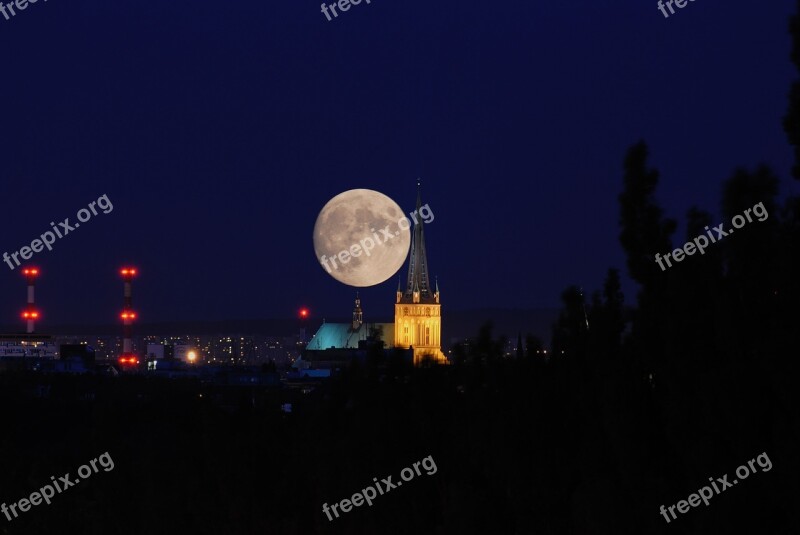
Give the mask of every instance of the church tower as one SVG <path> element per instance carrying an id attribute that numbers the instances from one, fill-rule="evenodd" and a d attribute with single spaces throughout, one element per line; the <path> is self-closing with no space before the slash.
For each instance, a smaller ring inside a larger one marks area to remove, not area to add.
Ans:
<path id="1" fill-rule="evenodd" d="M 405 292 L 401 289 L 399 280 L 395 308 L 395 346 L 403 349 L 413 348 L 413 361 L 416 366 L 427 356 L 437 363 L 448 363 L 441 349 L 441 315 L 440 294 L 437 280 L 435 290 L 430 287 L 428 259 L 426 253 L 423 222 L 417 219 L 414 225 L 410 250 L 407 282 Z M 415 214 L 418 214 L 422 206 L 420 186 L 418 181 L 418 194 Z"/>
<path id="2" fill-rule="evenodd" d="M 356 331 L 360 328 L 363 323 L 363 311 L 361 307 L 361 301 L 357 292 L 356 294 L 355 305 L 353 312 L 352 321 L 352 330 Z"/>

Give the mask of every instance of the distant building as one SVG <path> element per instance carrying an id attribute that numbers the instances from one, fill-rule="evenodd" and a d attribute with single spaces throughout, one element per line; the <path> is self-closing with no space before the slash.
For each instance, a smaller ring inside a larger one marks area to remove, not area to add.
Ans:
<path id="1" fill-rule="evenodd" d="M 0 359 L 7 359 L 31 357 L 40 358 L 53 359 L 58 358 L 58 346 L 53 338 L 49 335 L 35 334 L 12 334 L 8 335 L 0 335 Z"/>
<path id="2" fill-rule="evenodd" d="M 158 360 L 163 359 L 169 359 L 173 358 L 174 352 L 174 346 L 169 344 L 157 343 L 147 343 L 146 348 L 146 356 L 147 360 L 154 359 Z"/>
<path id="3" fill-rule="evenodd" d="M 322 351 L 332 349 L 358 349 L 364 345 L 363 343 L 373 338 L 381 339 L 386 347 L 394 347 L 394 323 L 364 323 L 354 320 L 351 324 L 341 323 L 323 323 L 319 329 L 306 346 L 306 351 Z M 361 318 L 360 299 L 356 297 L 356 310 Z"/>
<path id="4" fill-rule="evenodd" d="M 60 349 L 60 357 L 62 361 L 82 362 L 87 369 L 93 367 L 96 361 L 95 349 L 87 344 L 61 344 Z"/>
<path id="5" fill-rule="evenodd" d="M 293 367 L 302 362 L 304 369 L 333 369 L 345 367 L 354 359 L 365 361 L 370 344 L 379 344 L 383 349 L 394 347 L 394 323 L 363 323 L 363 312 L 360 299 L 357 294 L 351 323 L 330 323 L 324 322 L 306 346 L 305 355 L 305 360 L 299 359 Z"/>
<path id="6" fill-rule="evenodd" d="M 325 378 L 330 377 L 331 369 L 312 369 L 310 363 L 306 361 L 301 357 L 296 360 L 291 366 L 292 371 L 288 372 L 287 377 L 289 379 L 318 378 Z"/>

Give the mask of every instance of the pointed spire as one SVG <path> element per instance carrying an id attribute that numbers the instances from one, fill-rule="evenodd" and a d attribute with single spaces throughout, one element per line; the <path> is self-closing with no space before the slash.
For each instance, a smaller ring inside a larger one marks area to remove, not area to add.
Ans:
<path id="1" fill-rule="evenodd" d="M 403 294 L 401 286 L 401 276 L 398 272 L 398 284 L 396 294 L 396 303 L 400 303 L 402 299 L 403 295 Z"/>
<path id="2" fill-rule="evenodd" d="M 423 223 L 416 218 L 422 206 L 421 193 L 421 179 L 417 178 L 417 185 L 418 187 L 416 209 L 412 216 L 414 226 L 412 236 L 409 258 L 409 265 L 407 283 L 404 298 L 413 300 L 416 293 L 419 297 L 419 302 L 428 302 L 434 299 L 430 286 L 428 270 L 428 263 L 425 245 Z"/>
<path id="3" fill-rule="evenodd" d="M 360 303 L 359 292 L 356 293 L 355 306 L 353 311 L 352 324 L 352 330 L 354 331 L 358 330 L 363 323 L 363 311 L 361 307 L 361 301 Z"/>

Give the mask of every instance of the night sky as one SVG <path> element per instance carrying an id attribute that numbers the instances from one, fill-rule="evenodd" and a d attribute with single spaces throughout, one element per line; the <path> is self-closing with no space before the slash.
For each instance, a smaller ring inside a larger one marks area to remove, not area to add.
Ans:
<path id="1" fill-rule="evenodd" d="M 666 20 L 652 1 L 482 2 L 371 0 L 328 22 L 316 1 L 206 1 L 132 2 L 41 0 L 8 21 L 1 17 L 0 194 L 3 210 L 0 253 L 17 250 L 104 194 L 112 200 L 114 212 L 96 216 L 31 260 L 44 271 L 37 294 L 47 325 L 112 323 L 122 306 L 122 285 L 116 269 L 130 261 L 142 271 L 134 287 L 134 302 L 142 321 L 203 320 L 287 317 L 306 304 L 317 318 L 348 316 L 355 290 L 333 280 L 314 258 L 312 231 L 318 211 L 332 196 L 352 188 L 376 189 L 395 199 L 408 212 L 414 208 L 417 176 L 436 219 L 425 228 L 432 275 L 438 275 L 445 308 L 556 307 L 564 287 L 578 283 L 590 291 L 601 286 L 607 267 L 625 268 L 617 221 L 625 149 L 641 138 L 651 146 L 651 163 L 663 172 L 658 196 L 668 215 L 681 219 L 692 204 L 710 210 L 719 222 L 720 184 L 740 165 L 770 164 L 781 178 L 782 195 L 800 192 L 800 184 L 789 180 L 790 150 L 780 124 L 792 78 L 787 27 L 793 1 L 697 0 Z M 16 324 L 26 296 L 22 275 L 0 263 L 0 325 Z M 391 317 L 396 278 L 362 292 L 366 316 Z M 626 300 L 633 303 L 634 286 L 625 284 Z M 684 242 L 682 225 L 674 241 Z"/>

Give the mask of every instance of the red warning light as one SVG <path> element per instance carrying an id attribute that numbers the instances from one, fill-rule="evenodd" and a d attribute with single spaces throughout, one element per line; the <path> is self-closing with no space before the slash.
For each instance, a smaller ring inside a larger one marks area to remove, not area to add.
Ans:
<path id="1" fill-rule="evenodd" d="M 300 318 L 304 319 L 308 317 L 309 315 L 309 310 L 305 308 L 301 308 L 303 309 L 300 309 L 299 314 Z"/>

